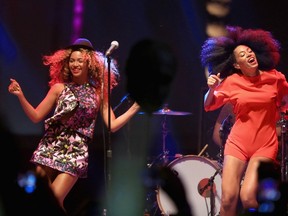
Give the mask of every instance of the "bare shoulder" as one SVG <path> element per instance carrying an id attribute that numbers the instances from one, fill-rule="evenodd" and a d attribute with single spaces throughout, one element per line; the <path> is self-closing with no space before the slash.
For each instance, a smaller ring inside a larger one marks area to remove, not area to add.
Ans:
<path id="1" fill-rule="evenodd" d="M 52 87 L 51 85 L 50 92 L 50 93 L 55 94 L 57 96 L 59 96 L 61 92 L 62 92 L 64 88 L 64 84 L 62 83 L 58 83 L 54 84 Z"/>

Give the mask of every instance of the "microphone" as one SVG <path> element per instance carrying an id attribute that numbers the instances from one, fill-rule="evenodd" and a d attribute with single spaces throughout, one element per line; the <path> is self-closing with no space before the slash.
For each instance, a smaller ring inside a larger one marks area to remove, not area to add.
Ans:
<path id="1" fill-rule="evenodd" d="M 112 41 L 111 44 L 110 48 L 106 51 L 105 55 L 108 56 L 110 56 L 113 51 L 119 47 L 119 43 L 116 41 Z"/>

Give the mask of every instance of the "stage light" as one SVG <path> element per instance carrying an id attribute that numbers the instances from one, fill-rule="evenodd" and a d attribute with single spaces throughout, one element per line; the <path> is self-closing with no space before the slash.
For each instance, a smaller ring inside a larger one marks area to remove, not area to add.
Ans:
<path id="1" fill-rule="evenodd" d="M 226 33 L 225 25 L 222 23 L 207 23 L 206 28 L 206 34 L 210 36 L 211 37 L 216 37 L 225 35 Z"/>
<path id="2" fill-rule="evenodd" d="M 227 16 L 230 12 L 230 6 L 231 0 L 207 0 L 206 3 L 207 21 L 206 28 L 206 32 L 207 36 L 212 37 L 216 37 L 227 34 L 226 33 L 225 28 L 225 20 Z"/>
<path id="3" fill-rule="evenodd" d="M 82 32 L 83 23 L 84 5 L 84 1 L 82 0 L 74 0 L 74 6 L 72 24 L 73 27 L 72 28 L 71 42 L 73 42 L 78 38 L 81 36 Z"/>
<path id="4" fill-rule="evenodd" d="M 224 17 L 228 15 L 230 11 L 230 6 L 229 8 L 230 0 L 221 0 L 216 1 L 211 0 L 206 3 L 206 9 L 209 14 L 218 17 Z"/>

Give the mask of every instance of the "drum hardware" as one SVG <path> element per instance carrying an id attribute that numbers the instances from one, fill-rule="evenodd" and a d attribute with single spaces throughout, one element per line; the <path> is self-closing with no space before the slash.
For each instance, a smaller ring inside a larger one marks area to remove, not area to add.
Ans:
<path id="1" fill-rule="evenodd" d="M 204 152 L 208 147 L 208 144 L 206 144 L 202 149 L 198 155 L 198 156 L 202 156 Z"/>
<path id="2" fill-rule="evenodd" d="M 163 162 L 162 165 L 167 165 L 169 161 L 168 160 L 169 151 L 166 148 L 166 139 L 168 132 L 167 126 L 166 125 L 167 119 L 167 115 L 173 115 L 177 116 L 182 115 L 191 115 L 191 113 L 187 112 L 185 112 L 173 111 L 168 108 L 168 104 L 164 104 L 163 108 L 155 112 L 152 113 L 155 115 L 163 115 L 162 126 L 162 153 L 156 157 L 156 160 L 150 164 L 148 164 L 148 167 L 150 167 L 158 160 L 162 161 Z"/>
<path id="3" fill-rule="evenodd" d="M 168 162 L 168 157 L 167 157 L 169 153 L 168 149 L 167 151 L 166 148 L 166 137 L 168 133 L 168 131 L 166 125 L 166 117 L 167 117 L 165 114 L 162 122 L 162 159 L 165 166 Z"/>
<path id="4" fill-rule="evenodd" d="M 216 187 L 214 183 L 215 176 L 220 173 L 221 175 L 221 170 L 219 169 L 217 169 L 214 174 L 214 175 L 209 178 L 210 179 L 205 178 L 200 181 L 198 185 L 198 191 L 201 196 L 205 197 L 209 197 L 210 199 L 210 207 L 211 215 L 214 215 L 215 213 L 215 199 L 214 194 L 216 191 Z M 203 185 L 205 186 L 202 186 Z"/>
<path id="5" fill-rule="evenodd" d="M 221 170 L 219 169 L 217 169 L 214 174 L 215 175 L 211 176 L 208 180 L 207 178 L 201 180 L 198 185 L 198 191 L 201 196 L 206 197 L 210 196 L 210 195 L 209 191 L 213 192 L 214 189 L 215 191 L 215 186 L 214 181 L 215 177 L 217 174 L 221 174 Z M 202 186 L 204 182 L 205 185 L 202 188 Z"/>
<path id="6" fill-rule="evenodd" d="M 152 113 L 152 114 L 157 115 L 166 115 L 164 116 L 169 115 L 181 116 L 184 115 L 189 115 L 193 114 L 189 112 L 175 111 L 174 111 L 168 108 L 168 104 L 164 104 L 164 105 L 163 109 L 161 109 L 157 111 Z"/>
<path id="7" fill-rule="evenodd" d="M 191 115 L 191 113 L 187 112 L 185 112 L 173 111 L 169 109 L 167 104 L 164 104 L 164 108 L 152 113 L 154 115 L 161 115 L 163 116 L 162 125 L 162 132 L 161 130 L 162 136 L 162 151 L 152 162 L 147 164 L 148 169 L 152 169 L 153 168 L 155 164 L 161 166 L 166 166 L 169 162 L 169 150 L 166 149 L 166 138 L 168 134 L 167 124 L 167 116 L 170 115 L 176 116 Z M 146 196 L 146 203 L 147 201 L 148 205 L 146 208 L 147 211 L 152 213 L 150 214 L 154 216 L 159 210 L 157 201 L 153 202 L 153 200 L 150 196 L 154 195 L 156 199 L 155 193 L 157 190 L 155 187 L 154 193 L 152 192 L 148 192 Z M 178 157 L 180 157 L 183 155 L 177 154 L 172 158 L 174 159 Z M 144 112 L 140 112 L 137 114 L 144 114 Z M 151 212 L 154 211 L 153 213 Z"/>
<path id="8" fill-rule="evenodd" d="M 168 110 L 168 108 L 164 108 L 164 109 L 156 113 L 162 115 L 163 115 L 162 126 L 162 151 L 152 162 L 147 164 L 147 168 L 151 168 L 156 164 L 160 166 L 166 166 L 169 162 L 168 157 L 169 159 L 169 150 L 166 149 L 166 139 L 168 132 L 167 125 L 166 127 L 167 115 L 163 113 L 167 113 L 167 112 L 163 110 Z M 157 201 L 156 200 L 152 203 L 152 205 L 150 201 L 150 212 L 153 211 L 154 211 L 152 215 L 156 215 L 157 213 L 160 209 L 159 209 Z M 150 198 L 148 197 L 152 195 L 151 194 L 150 192 L 146 197 L 146 201 L 151 200 L 151 196 Z M 156 199 L 155 192 L 157 192 L 157 185 L 156 187 L 153 194 L 155 197 Z M 169 112 L 169 114 L 170 116 L 171 112 Z"/>
<path id="9" fill-rule="evenodd" d="M 279 122 L 281 126 L 281 179 L 283 182 L 287 181 L 287 165 L 288 165 L 286 152 L 287 152 L 285 139 L 287 131 L 286 124 L 285 115 L 287 114 L 283 112 L 281 112 L 281 118 Z"/>
<path id="10" fill-rule="evenodd" d="M 168 108 L 168 104 L 164 104 L 163 108 L 154 112 L 151 113 L 154 115 L 162 115 L 167 116 L 165 115 L 180 116 L 187 115 L 191 115 L 193 114 L 189 112 L 175 111 L 174 111 Z M 140 112 L 137 114 L 145 114 L 145 112 Z"/>
<path id="11" fill-rule="evenodd" d="M 166 125 L 166 121 L 167 115 L 176 116 L 192 115 L 193 114 L 189 112 L 175 111 L 174 111 L 168 108 L 168 104 L 164 104 L 163 108 L 156 111 L 151 114 L 156 115 L 163 115 L 162 128 L 162 153 L 156 157 L 156 158 L 152 163 L 148 164 L 147 163 L 148 168 L 149 168 L 159 159 L 163 161 L 163 165 L 166 165 L 168 162 L 168 158 L 169 152 L 166 148 L 166 137 L 168 133 L 168 131 Z M 138 114 L 145 114 L 145 112 L 138 112 Z"/>
<path id="12" fill-rule="evenodd" d="M 232 122 L 233 118 L 231 114 L 229 114 L 222 122 L 219 132 L 220 137 L 222 146 L 220 146 L 219 153 L 217 155 L 219 164 L 223 164 L 224 156 L 224 152 L 225 144 L 232 127 L 234 123 Z"/>
<path id="13" fill-rule="evenodd" d="M 163 160 L 163 158 L 167 159 L 168 156 L 167 156 L 169 153 L 169 151 L 165 151 L 165 152 L 159 154 L 152 162 L 147 164 L 147 167 L 150 168 L 158 161 L 161 160 Z"/>
<path id="14" fill-rule="evenodd" d="M 214 216 L 219 215 L 220 210 L 221 190 L 221 174 L 222 170 L 216 161 L 200 156 L 190 155 L 186 155 L 176 159 L 170 163 L 169 163 L 168 167 L 178 176 L 181 181 L 184 187 L 187 200 L 190 205 L 191 210 L 195 216 Z M 173 201 L 165 191 L 160 186 L 157 191 L 157 199 L 158 205 L 161 211 L 162 215 L 177 215 L 178 211 Z M 214 191 L 210 191 L 211 188 Z M 208 186 L 212 185 L 212 187 Z"/>

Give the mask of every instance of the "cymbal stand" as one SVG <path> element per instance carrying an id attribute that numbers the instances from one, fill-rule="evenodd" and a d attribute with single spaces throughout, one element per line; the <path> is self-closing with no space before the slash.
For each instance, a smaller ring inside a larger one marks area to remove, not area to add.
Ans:
<path id="1" fill-rule="evenodd" d="M 165 153 L 162 153 L 158 155 L 152 162 L 147 164 L 147 167 L 150 168 L 159 160 L 160 160 L 165 157 L 164 154 Z"/>
<path id="2" fill-rule="evenodd" d="M 168 133 L 168 131 L 166 125 L 166 121 L 167 115 L 164 115 L 164 117 L 162 123 L 162 159 L 165 166 L 168 162 L 168 156 L 169 152 L 170 151 L 166 150 L 166 137 Z"/>
<path id="3" fill-rule="evenodd" d="M 166 137 L 168 133 L 168 131 L 166 125 L 166 114 L 163 114 L 164 118 L 162 122 L 162 151 L 152 162 L 147 164 L 147 167 L 150 168 L 158 161 L 163 161 L 163 164 L 160 165 L 166 165 L 168 162 L 168 156 L 169 152 L 170 151 L 166 150 Z"/>
<path id="4" fill-rule="evenodd" d="M 285 139 L 287 130 L 286 126 L 285 113 L 281 112 L 281 121 L 280 119 L 281 127 L 281 160 L 281 179 L 283 182 L 287 181 L 287 157 L 286 152 L 287 152 L 286 148 L 286 144 Z"/>
<path id="5" fill-rule="evenodd" d="M 164 166 L 168 164 L 168 158 L 169 152 L 170 151 L 166 150 L 166 137 L 168 133 L 168 131 L 166 125 L 166 119 L 167 115 L 165 113 L 162 122 L 162 151 L 152 162 L 147 164 L 148 169 L 153 168 L 155 163 L 158 166 Z M 145 211 L 149 209 L 152 211 L 154 210 L 154 213 L 151 215 L 156 215 L 156 214 L 159 210 L 159 208 L 156 200 L 153 204 L 149 203 L 149 202 L 151 199 L 151 193 L 147 193 L 146 198 L 147 203 L 148 201 L 147 208 Z M 155 191 L 157 191 L 159 189 L 155 190 L 154 188 L 153 193 L 155 197 Z M 161 161 L 161 163 L 156 163 L 159 161 Z"/>

